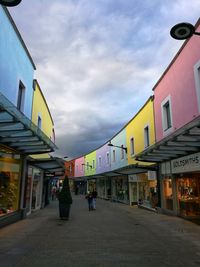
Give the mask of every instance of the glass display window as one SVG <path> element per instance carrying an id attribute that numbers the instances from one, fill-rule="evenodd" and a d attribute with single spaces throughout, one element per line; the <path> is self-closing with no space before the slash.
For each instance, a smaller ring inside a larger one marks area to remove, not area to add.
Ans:
<path id="1" fill-rule="evenodd" d="M 177 181 L 177 194 L 179 207 L 180 215 L 185 216 L 200 216 L 200 173 L 197 173 L 193 174 L 189 174 L 178 178 Z"/>
<path id="2" fill-rule="evenodd" d="M 172 182 L 172 178 L 170 177 L 165 177 L 163 180 L 164 197 L 164 207 L 169 210 L 173 210 L 173 197 Z"/>
<path id="3" fill-rule="evenodd" d="M 19 206 L 20 186 L 20 180 L 21 164 L 20 155 L 16 154 L 12 151 L 4 147 L 0 147 L 0 156 L 1 154 L 0 161 L 0 216 L 3 216 L 7 214 L 15 211 L 18 210 Z"/>

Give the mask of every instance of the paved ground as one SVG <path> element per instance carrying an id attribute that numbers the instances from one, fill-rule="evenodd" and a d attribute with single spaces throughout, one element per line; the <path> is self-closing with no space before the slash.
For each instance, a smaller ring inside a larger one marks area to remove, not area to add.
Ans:
<path id="1" fill-rule="evenodd" d="M 97 199 L 97 211 L 87 211 L 87 203 L 83 196 L 75 196 L 73 202 L 70 220 L 65 222 L 58 219 L 58 203 L 56 201 L 44 209 L 32 214 L 29 218 L 6 227 L 0 230 L 0 266 L 3 267 L 41 267 L 49 267 L 53 266 L 60 267 L 147 267 L 163 267 L 167 266 L 182 267 L 187 267 L 200 266 L 200 226 L 194 224 L 179 218 L 163 215 L 117 203 Z"/>

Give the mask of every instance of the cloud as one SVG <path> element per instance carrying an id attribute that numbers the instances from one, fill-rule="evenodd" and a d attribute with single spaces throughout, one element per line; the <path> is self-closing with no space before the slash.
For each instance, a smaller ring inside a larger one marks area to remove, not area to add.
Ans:
<path id="1" fill-rule="evenodd" d="M 198 18 L 200 5 L 198 0 L 189 1 L 185 0 L 153 1 L 146 0 L 142 1 L 122 0 L 101 0 L 97 1 L 83 0 L 60 0 L 54 1 L 36 0 L 23 0 L 19 6 L 10 10 L 37 67 L 36 76 L 43 91 L 54 119 L 57 139 L 57 144 L 60 148 L 57 154 L 76 157 L 95 149 L 106 142 L 128 122 L 141 107 L 152 93 L 151 89 L 160 77 L 181 44 L 170 37 L 169 30 L 174 24 L 183 20 L 188 20 L 194 24 Z"/>

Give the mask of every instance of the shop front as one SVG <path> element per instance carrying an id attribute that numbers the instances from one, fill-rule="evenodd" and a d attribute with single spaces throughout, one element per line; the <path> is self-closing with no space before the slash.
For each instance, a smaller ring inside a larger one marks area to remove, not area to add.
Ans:
<path id="1" fill-rule="evenodd" d="M 156 173 L 153 171 L 149 171 L 145 173 L 135 174 L 133 174 L 128 176 L 129 186 L 129 193 L 130 205 L 137 205 L 149 208 L 155 208 L 157 203 L 157 184 Z"/>
<path id="2" fill-rule="evenodd" d="M 2 217 L 13 213 L 19 211 L 20 207 L 20 194 L 21 178 L 21 174 L 22 160 L 19 154 L 16 153 L 8 148 L 1 146 L 0 147 L 0 217 Z"/>
<path id="3" fill-rule="evenodd" d="M 111 177 L 103 176 L 102 177 L 98 177 L 97 180 L 96 184 L 97 186 L 98 197 L 108 200 L 111 199 Z"/>
<path id="4" fill-rule="evenodd" d="M 111 200 L 114 201 L 121 202 L 127 204 L 129 203 L 128 180 L 128 175 L 119 175 L 121 176 L 116 176 L 111 178 Z"/>
<path id="5" fill-rule="evenodd" d="M 200 219 L 200 153 L 196 153 L 191 155 L 183 157 L 161 164 L 162 192 L 162 209 L 165 211 L 170 211 L 174 214 L 185 218 L 192 219 Z"/>

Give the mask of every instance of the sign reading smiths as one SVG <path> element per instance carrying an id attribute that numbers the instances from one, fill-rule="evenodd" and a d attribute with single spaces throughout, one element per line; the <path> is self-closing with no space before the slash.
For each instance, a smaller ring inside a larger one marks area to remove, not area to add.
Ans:
<path id="1" fill-rule="evenodd" d="M 171 163 L 172 173 L 179 173 L 183 172 L 196 171 L 200 170 L 200 153 L 196 153 L 191 155 L 183 157 L 182 157 L 178 159 L 172 160 Z"/>

